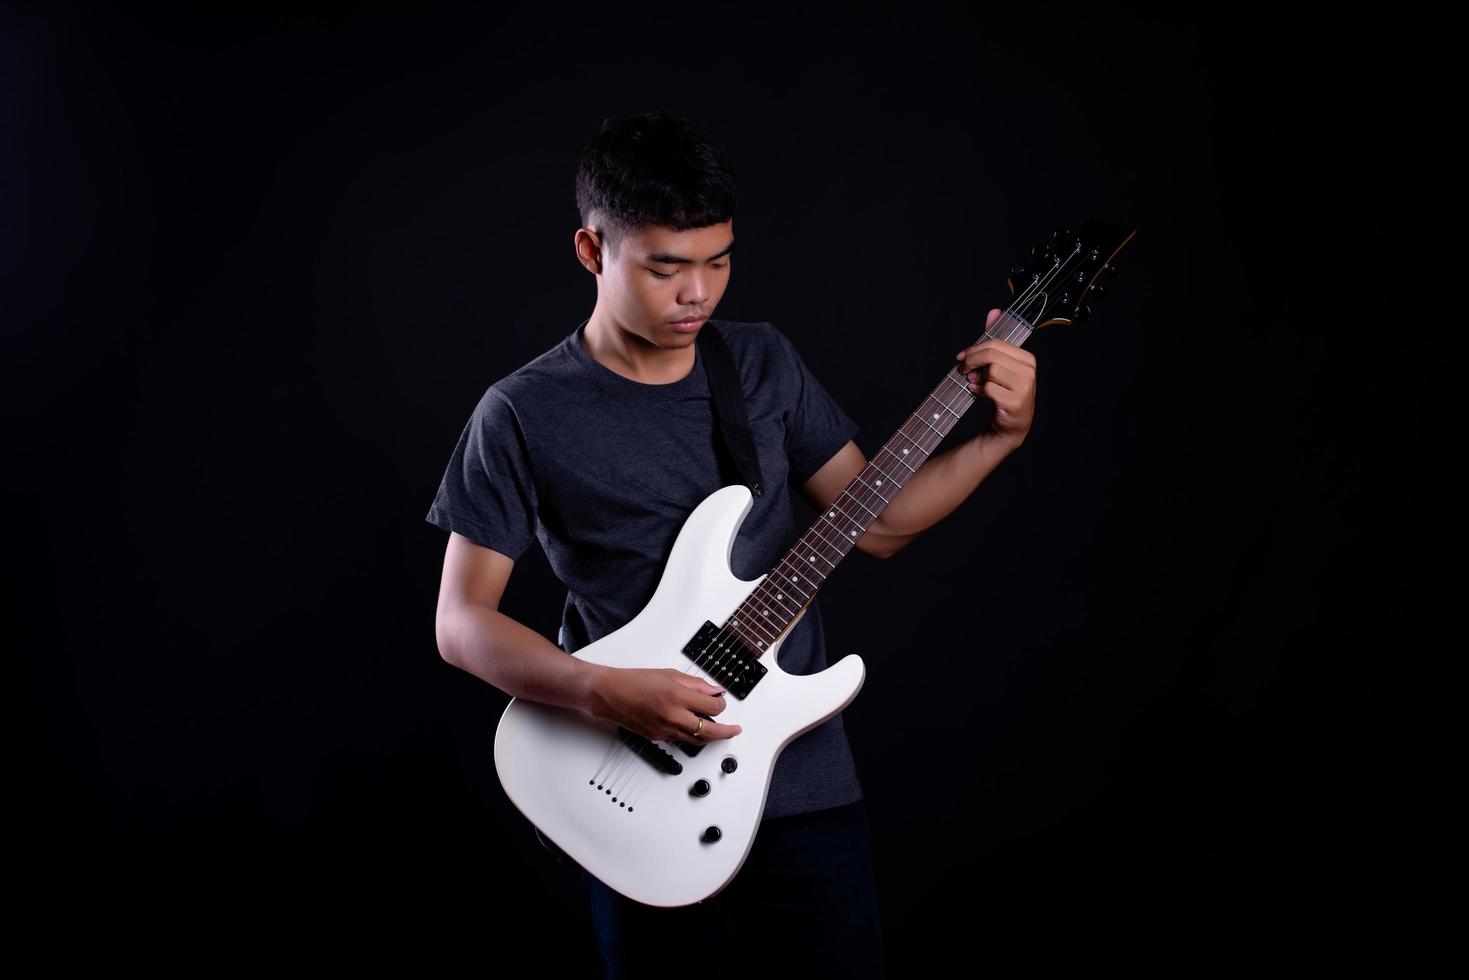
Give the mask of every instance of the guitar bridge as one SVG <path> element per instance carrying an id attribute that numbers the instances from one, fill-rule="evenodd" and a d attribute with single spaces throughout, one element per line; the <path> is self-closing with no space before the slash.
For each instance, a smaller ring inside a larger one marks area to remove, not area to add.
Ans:
<path id="1" fill-rule="evenodd" d="M 677 775 L 683 772 L 682 766 L 675 758 L 649 739 L 622 726 L 618 726 L 618 734 L 622 741 L 634 750 L 637 755 L 665 774 Z"/>

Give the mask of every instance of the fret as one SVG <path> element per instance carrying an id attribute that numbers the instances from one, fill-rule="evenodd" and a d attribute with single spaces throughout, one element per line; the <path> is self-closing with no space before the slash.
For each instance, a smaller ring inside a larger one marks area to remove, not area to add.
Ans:
<path id="1" fill-rule="evenodd" d="M 883 479 L 876 479 L 870 484 L 859 475 L 856 479 L 883 501 L 884 506 L 890 502 L 889 498 L 877 490 L 877 487 L 883 486 Z"/>
<path id="2" fill-rule="evenodd" d="M 780 610 L 773 610 L 769 603 L 756 601 L 753 596 L 740 606 L 740 610 L 744 610 L 744 617 L 747 621 L 754 622 L 763 630 L 770 633 L 769 639 L 773 639 L 778 633 L 776 626 L 781 621 Z"/>
<path id="3" fill-rule="evenodd" d="M 825 542 L 829 544 L 831 543 L 824 533 L 817 531 L 818 536 Z M 839 535 L 838 540 L 845 542 L 848 537 Z M 839 558 L 844 556 L 846 552 L 845 549 L 840 549 Z M 813 525 L 813 529 L 819 527 L 820 522 L 817 524 Z M 839 546 L 833 545 L 834 548 Z"/>
<path id="4" fill-rule="evenodd" d="M 946 433 L 941 432 L 932 426 L 921 416 L 916 413 L 911 413 L 911 417 L 918 419 L 935 432 L 941 437 Z"/>
<path id="5" fill-rule="evenodd" d="M 814 590 L 808 593 L 802 585 L 810 582 L 805 569 L 791 559 L 788 552 L 788 557 L 782 560 L 779 576 L 783 587 L 788 593 L 801 595 L 803 607 L 814 595 Z"/>
<path id="6" fill-rule="evenodd" d="M 858 521 L 839 506 L 841 498 L 839 498 L 828 511 L 827 521 L 835 525 L 834 515 L 840 514 L 848 529 L 855 528 L 860 532 L 864 531 L 870 526 L 871 522 Z"/>
<path id="7" fill-rule="evenodd" d="M 976 400 L 979 396 L 968 388 L 966 383 L 961 380 L 959 376 L 952 375 L 945 378 L 945 381 L 954 386 L 957 391 L 967 396 L 970 401 Z"/>
<path id="8" fill-rule="evenodd" d="M 818 555 L 834 568 L 841 558 L 845 556 L 845 552 L 834 546 L 818 533 L 813 534 L 814 526 L 801 540 L 807 545 L 807 552 L 806 558 L 809 563 L 809 567 L 818 568 L 815 564 L 813 554 Z M 816 538 L 814 541 L 807 541 L 808 537 Z M 828 550 L 835 554 L 828 554 Z"/>
<path id="9" fill-rule="evenodd" d="M 899 455 L 886 446 L 879 449 L 879 453 L 885 452 L 896 460 L 900 464 L 911 473 L 916 472 L 916 468 L 908 465 L 904 455 Z M 905 456 L 907 451 L 905 448 L 904 452 Z"/>
<path id="10" fill-rule="evenodd" d="M 843 497 L 849 497 L 858 507 L 862 507 L 862 510 L 867 510 L 867 513 L 876 518 L 878 514 L 873 514 L 873 512 L 862 506 L 862 501 L 858 500 L 846 491 L 843 491 L 838 494 L 836 499 L 831 506 L 840 514 L 847 519 L 859 526 L 863 523 L 853 517 L 837 505 L 841 503 Z"/>
<path id="11" fill-rule="evenodd" d="M 857 522 L 843 511 L 833 505 L 833 507 L 828 509 L 823 515 L 823 520 L 840 530 L 848 530 L 836 522 L 836 515 L 840 514 L 848 525 L 857 526 Z"/>
<path id="12" fill-rule="evenodd" d="M 767 605 L 771 606 L 779 615 L 785 616 L 787 620 L 799 612 L 800 605 L 791 603 L 785 592 L 777 588 L 778 580 L 772 584 L 771 578 L 775 577 L 773 573 L 768 575 L 758 591 L 767 591 L 778 606 L 767 600 Z"/>
<path id="13" fill-rule="evenodd" d="M 959 417 L 948 404 L 940 400 L 931 394 L 926 401 L 928 403 L 937 403 L 946 412 L 954 417 L 954 421 L 957 421 Z M 932 413 L 934 418 L 939 418 L 941 413 Z"/>
<path id="14" fill-rule="evenodd" d="M 940 432 L 931 425 L 928 424 L 916 413 L 909 418 L 917 418 L 925 427 L 909 433 L 908 427 L 912 425 L 911 421 L 905 423 L 903 434 L 922 447 L 928 452 L 940 442 L 946 433 Z"/>
<path id="15" fill-rule="evenodd" d="M 891 482 L 893 479 L 891 475 L 877 465 L 875 458 L 873 460 L 869 460 L 869 466 L 881 474 L 883 478 Z"/>
<path id="16" fill-rule="evenodd" d="M 779 634 L 774 632 L 769 623 L 763 622 L 757 617 L 750 616 L 748 612 L 743 616 L 733 618 L 731 624 L 733 628 L 739 629 L 748 634 L 755 641 L 755 645 L 762 649 L 776 639 Z"/>
<path id="17" fill-rule="evenodd" d="M 818 556 L 827 566 L 835 567 L 835 561 L 820 548 L 817 543 L 810 542 L 803 536 L 802 541 L 803 546 L 799 551 L 795 552 L 797 564 L 812 573 L 814 577 L 818 575 L 824 580 L 825 575 L 821 564 L 817 561 Z"/>
<path id="18" fill-rule="evenodd" d="M 870 514 L 875 520 L 878 513 L 872 511 L 853 495 L 850 488 L 844 490 L 842 495 L 850 498 Z"/>
<path id="19" fill-rule="evenodd" d="M 788 551 L 778 563 L 772 574 L 776 581 L 777 587 L 789 596 L 798 609 L 808 601 L 815 592 L 806 592 L 805 570 L 795 561 L 793 552 Z"/>
<path id="20" fill-rule="evenodd" d="M 889 444 L 893 444 L 900 438 L 908 442 L 910 446 L 918 449 L 924 456 L 928 456 L 928 450 L 919 442 L 906 432 L 906 422 L 905 427 L 901 429 L 889 440 Z"/>
<path id="21" fill-rule="evenodd" d="M 733 618 L 725 626 L 735 633 L 738 637 L 744 641 L 744 645 L 758 651 L 764 650 L 773 640 L 773 638 L 768 639 L 757 635 L 751 635 L 748 631 L 744 622 Z"/>

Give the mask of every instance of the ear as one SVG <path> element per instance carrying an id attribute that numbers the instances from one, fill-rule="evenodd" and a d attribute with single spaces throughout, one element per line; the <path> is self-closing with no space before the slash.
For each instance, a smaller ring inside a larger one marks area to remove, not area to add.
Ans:
<path id="1" fill-rule="evenodd" d="M 597 274 L 602 273 L 603 265 L 601 255 L 601 242 L 598 233 L 592 229 L 584 227 L 578 229 L 574 236 L 574 247 L 579 261 L 591 271 Z"/>

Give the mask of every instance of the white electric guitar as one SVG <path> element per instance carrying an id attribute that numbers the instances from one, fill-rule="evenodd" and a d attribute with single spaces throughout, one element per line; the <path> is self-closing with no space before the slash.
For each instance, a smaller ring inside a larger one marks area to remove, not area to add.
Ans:
<path id="1" fill-rule="evenodd" d="M 734 879 L 754 843 L 777 758 L 788 743 L 843 710 L 863 686 L 865 671 L 861 657 L 849 654 L 815 675 L 789 675 L 777 664 L 777 651 L 827 578 L 979 395 L 970 392 L 960 364 L 955 363 L 909 419 L 769 572 L 749 582 L 733 576 L 729 560 L 737 534 L 754 501 L 745 485 L 726 485 L 705 498 L 686 518 L 651 601 L 630 622 L 569 655 L 619 668 L 675 668 L 726 689 L 726 707 L 713 721 L 743 726 L 739 736 L 702 743 L 651 741 L 610 721 L 524 698 L 510 701 L 498 725 L 493 756 L 505 793 L 537 830 L 609 887 L 638 902 L 661 907 L 683 906 L 713 897 Z M 1039 327 L 1087 319 L 1083 298 L 1103 295 L 1100 274 L 1117 275 L 1112 261 L 1136 230 L 1089 220 L 1077 234 L 1062 228 L 1010 272 L 1012 303 L 984 334 L 1019 346 Z"/>

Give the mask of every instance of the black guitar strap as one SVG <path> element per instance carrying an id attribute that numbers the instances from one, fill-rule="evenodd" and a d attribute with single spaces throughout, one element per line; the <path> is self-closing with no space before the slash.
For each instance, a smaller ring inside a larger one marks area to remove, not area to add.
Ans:
<path id="1" fill-rule="evenodd" d="M 726 344 L 717 330 L 707 322 L 696 341 L 703 356 L 714 405 L 716 418 L 727 458 L 732 458 L 741 480 L 757 497 L 763 495 L 763 477 L 749 427 L 745 402 L 736 366 Z"/>

